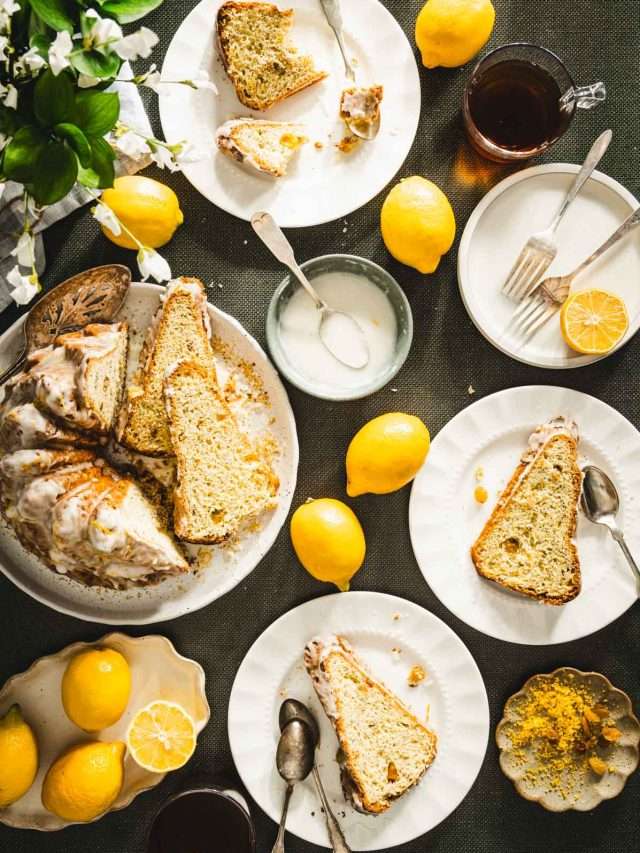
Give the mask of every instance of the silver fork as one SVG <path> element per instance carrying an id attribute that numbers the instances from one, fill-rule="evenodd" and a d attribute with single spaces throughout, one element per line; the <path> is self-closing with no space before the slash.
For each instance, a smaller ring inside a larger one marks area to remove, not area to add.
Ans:
<path id="1" fill-rule="evenodd" d="M 534 291 L 515 311 L 510 325 L 525 338 L 529 338 L 557 312 L 569 295 L 572 283 L 583 271 L 633 229 L 640 224 L 640 206 L 627 217 L 627 218 L 611 236 L 575 269 L 569 274 L 562 276 L 550 277 L 544 280 Z"/>
<path id="2" fill-rule="evenodd" d="M 545 230 L 532 235 L 523 248 L 515 262 L 502 288 L 502 292 L 515 302 L 521 302 L 532 292 L 552 262 L 557 252 L 557 246 L 554 239 L 555 232 L 562 218 L 594 170 L 606 151 L 612 139 L 612 130 L 606 130 L 596 139 L 553 220 Z"/>

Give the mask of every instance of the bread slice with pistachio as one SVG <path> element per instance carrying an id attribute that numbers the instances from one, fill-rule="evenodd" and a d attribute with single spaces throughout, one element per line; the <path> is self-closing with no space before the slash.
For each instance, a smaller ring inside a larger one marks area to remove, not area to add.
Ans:
<path id="1" fill-rule="evenodd" d="M 560 605 L 572 600 L 579 594 L 581 586 L 580 564 L 575 541 L 577 510 L 581 490 L 582 476 L 577 460 L 578 434 L 576 425 L 561 416 L 536 429 L 532 435 L 527 449 L 480 535 L 472 547 L 471 554 L 476 569 L 481 576 L 516 592 L 550 605 Z"/>
<path id="2" fill-rule="evenodd" d="M 380 682 L 368 673 L 346 640 L 338 636 L 312 639 L 305 647 L 304 662 L 323 707 L 334 727 L 340 744 L 339 760 L 344 793 L 358 811 L 377 815 L 387 810 L 394 801 L 418 783 L 435 759 L 437 748 L 437 735 L 420 722 L 404 704 Z"/>
<path id="3" fill-rule="evenodd" d="M 217 33 L 219 48 L 223 63 L 240 102 L 251 109 L 263 111 L 323 79 L 327 73 L 316 70 L 312 57 L 297 52 L 289 40 L 289 31 L 293 23 L 293 9 L 281 10 L 274 4 L 259 2 L 237 2 L 230 0 L 219 8 L 217 16 Z"/>
<path id="4" fill-rule="evenodd" d="M 247 118 L 228 120 L 216 131 L 216 142 L 221 152 L 231 159 L 247 165 L 260 172 L 276 177 L 284 176 L 292 158 L 297 150 L 308 141 L 301 125 L 287 122 L 275 122 Z"/>

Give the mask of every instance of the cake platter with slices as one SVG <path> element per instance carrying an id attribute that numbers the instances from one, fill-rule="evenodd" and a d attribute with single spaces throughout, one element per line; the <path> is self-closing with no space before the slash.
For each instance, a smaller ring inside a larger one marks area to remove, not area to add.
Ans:
<path id="1" fill-rule="evenodd" d="M 321 728 L 317 765 L 330 802 L 352 850 L 384 850 L 414 840 L 437 825 L 462 802 L 479 772 L 488 743 L 489 709 L 482 677 L 470 653 L 455 633 L 433 614 L 401 598 L 373 592 L 349 592 L 321 597 L 291 610 L 267 628 L 250 649 L 238 671 L 229 702 L 229 736 L 234 762 L 250 794 L 268 815 L 278 821 L 285 787 L 276 770 L 274 757 L 279 737 L 278 712 L 284 698 L 296 698 L 313 710 Z M 329 847 L 325 824 L 311 778 L 295 786 L 286 828 L 299 837 L 320 846 Z M 376 720 L 376 725 L 363 732 L 363 722 Z"/>
<path id="2" fill-rule="evenodd" d="M 339 47 L 317 0 L 294 0 L 281 4 L 250 4 L 255 8 L 238 8 L 240 4 L 218 0 L 202 0 L 181 24 L 167 52 L 161 73 L 164 80 L 184 80 L 206 73 L 215 84 L 219 93 L 182 86 L 161 86 L 159 108 L 165 138 L 170 142 L 183 140 L 188 127 L 189 140 L 205 157 L 182 167 L 186 178 L 213 204 L 246 221 L 257 210 L 269 210 L 282 227 L 308 227 L 349 215 L 379 193 L 401 168 L 415 138 L 420 114 L 420 81 L 413 50 L 393 15 L 377 0 L 342 4 L 346 45 L 357 72 L 357 95 L 348 99 L 349 115 L 375 121 L 380 108 L 381 124 L 377 137 L 369 142 L 352 139 L 340 115 L 342 95 L 347 83 Z M 270 54 L 261 62 L 254 49 L 257 42 Z M 247 48 L 247 33 L 259 33 L 261 39 Z"/>
<path id="3" fill-rule="evenodd" d="M 174 618 L 199 608 L 222 596 L 250 573 L 271 546 L 287 515 L 296 482 L 298 453 L 295 423 L 283 385 L 258 344 L 232 317 L 208 304 L 203 287 L 197 279 L 181 278 L 164 287 L 133 283 L 115 323 L 90 326 L 58 337 L 54 344 L 31 354 L 23 371 L 7 382 L 0 410 L 0 492 L 2 515 L 0 526 L 0 569 L 24 591 L 57 610 L 99 623 L 144 624 Z M 0 360 L 8 363 L 21 342 L 20 320 L 0 338 Z"/>
<path id="4" fill-rule="evenodd" d="M 589 635 L 614 621 L 638 599 L 637 582 L 607 531 L 585 519 L 578 505 L 584 464 L 595 464 L 614 478 L 621 495 L 621 522 L 627 532 L 632 550 L 639 548 L 640 433 L 620 413 L 593 397 L 574 390 L 549 386 L 531 386 L 510 389 L 481 399 L 451 420 L 433 440 L 428 462 L 414 480 L 410 504 L 409 523 L 413 549 L 422 572 L 431 589 L 456 616 L 483 633 L 510 642 L 539 645 L 567 642 Z"/>

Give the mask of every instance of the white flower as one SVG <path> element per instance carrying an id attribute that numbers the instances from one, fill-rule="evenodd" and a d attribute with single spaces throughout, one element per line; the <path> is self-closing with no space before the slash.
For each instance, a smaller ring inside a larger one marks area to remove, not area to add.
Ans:
<path id="1" fill-rule="evenodd" d="M 158 92 L 158 88 L 161 83 L 161 75 L 157 68 L 156 64 L 152 64 L 146 73 L 141 75 L 136 79 L 139 85 L 145 86 L 152 89 L 153 91 Z"/>
<path id="2" fill-rule="evenodd" d="M 148 58 L 159 40 L 157 34 L 144 26 L 135 32 L 122 38 L 114 44 L 113 49 L 122 60 L 131 61 L 141 58 Z"/>
<path id="3" fill-rule="evenodd" d="M 32 47 L 25 53 L 21 56 L 14 66 L 14 71 L 18 74 L 32 72 L 36 72 L 46 65 L 46 61 L 40 54 L 36 48 Z"/>
<path id="4" fill-rule="evenodd" d="M 99 201 L 97 205 L 91 211 L 95 219 L 109 230 L 116 236 L 120 235 L 122 231 L 121 224 L 117 217 L 107 205 Z"/>
<path id="5" fill-rule="evenodd" d="M 85 89 L 94 87 L 100 82 L 100 78 L 93 77 L 89 75 L 86 75 L 81 73 L 78 77 L 78 84 L 79 88 Z"/>
<path id="6" fill-rule="evenodd" d="M 150 153 L 150 148 L 145 139 L 135 132 L 128 130 L 122 136 L 116 137 L 113 143 L 119 152 L 135 160 Z"/>
<path id="7" fill-rule="evenodd" d="M 162 169 L 167 168 L 172 172 L 179 171 L 179 166 L 173 153 L 167 148 L 161 145 L 155 145 L 151 140 L 150 144 L 151 152 L 151 157 L 158 167 Z"/>
<path id="8" fill-rule="evenodd" d="M 123 35 L 121 27 L 114 21 L 110 19 L 102 19 L 94 9 L 88 9 L 85 13 L 85 19 L 90 19 L 95 21 L 90 28 L 84 40 L 90 44 L 85 44 L 85 47 L 94 47 L 103 46 L 121 40 Z"/>
<path id="9" fill-rule="evenodd" d="M 31 268 L 35 262 L 35 241 L 33 235 L 29 232 L 25 231 L 21 235 L 15 247 L 10 254 L 17 257 L 19 266 Z"/>
<path id="10" fill-rule="evenodd" d="M 146 247 L 142 247 L 137 254 L 137 260 L 143 282 L 150 277 L 154 278 L 158 282 L 167 281 L 172 278 L 171 270 L 166 260 L 154 250 Z"/>
<path id="11" fill-rule="evenodd" d="M 10 294 L 11 298 L 19 305 L 25 305 L 31 301 L 40 289 L 40 284 L 37 276 L 33 274 L 29 275 L 21 275 L 18 265 L 8 273 L 7 278 L 8 282 L 14 287 Z"/>
<path id="12" fill-rule="evenodd" d="M 174 152 L 175 160 L 181 165 L 197 162 L 203 160 L 207 156 L 207 152 L 197 148 L 194 144 L 185 140 L 171 147 Z"/>
<path id="13" fill-rule="evenodd" d="M 218 90 L 215 84 L 210 79 L 208 74 L 203 70 L 199 70 L 193 79 L 186 82 L 196 89 L 209 89 L 217 94 Z"/>
<path id="14" fill-rule="evenodd" d="M 9 41 L 8 37 L 4 35 L 0 35 L 0 61 L 7 62 L 8 58 L 6 51 Z"/>
<path id="15" fill-rule="evenodd" d="M 16 12 L 20 10 L 20 5 L 14 0 L 0 0 L 0 12 L 10 17 Z"/>
<path id="16" fill-rule="evenodd" d="M 4 97 L 3 102 L 5 106 L 12 109 L 17 109 L 18 95 L 16 87 L 12 84 L 8 84 L 8 85 L 4 91 Z"/>
<path id="17" fill-rule="evenodd" d="M 8 143 L 10 139 L 11 138 L 5 135 L 5 134 L 0 132 L 0 152 L 5 148 Z M 0 187 L 4 187 L 4 184 L 0 184 Z"/>
<path id="18" fill-rule="evenodd" d="M 50 46 L 49 51 L 49 62 L 51 70 L 54 76 L 57 76 L 62 70 L 70 65 L 68 57 L 73 48 L 73 42 L 69 33 L 65 31 L 57 32 L 57 36 Z"/>

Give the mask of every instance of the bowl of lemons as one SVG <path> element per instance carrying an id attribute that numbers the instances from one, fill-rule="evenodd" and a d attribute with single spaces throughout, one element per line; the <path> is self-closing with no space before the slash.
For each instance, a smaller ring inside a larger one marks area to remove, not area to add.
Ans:
<path id="1" fill-rule="evenodd" d="M 167 772 L 183 767 L 196 749 L 198 735 L 209 720 L 210 711 L 205 695 L 205 675 L 199 664 L 179 655 L 169 640 L 159 635 L 134 638 L 114 632 L 95 643 L 75 643 L 56 654 L 39 659 L 26 671 L 9 679 L 0 692 L 0 821 L 12 827 L 49 831 L 96 820 L 111 810 L 125 808 L 140 793 L 157 785 Z"/>

